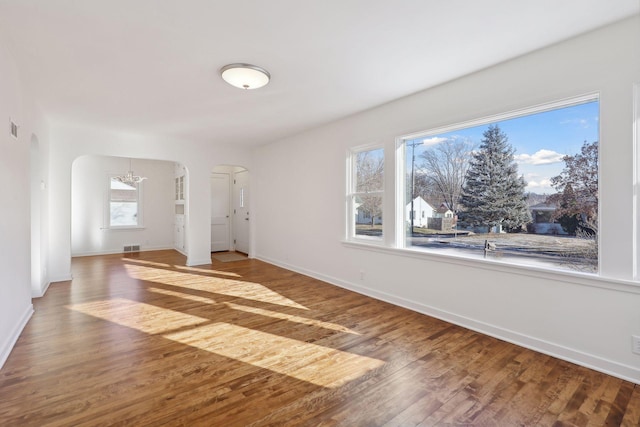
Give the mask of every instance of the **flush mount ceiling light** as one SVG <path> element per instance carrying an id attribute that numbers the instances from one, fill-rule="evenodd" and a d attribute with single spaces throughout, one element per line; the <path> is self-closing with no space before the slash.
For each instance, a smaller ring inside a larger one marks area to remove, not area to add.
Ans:
<path id="1" fill-rule="evenodd" d="M 231 85 L 243 89 L 256 89 L 266 85 L 270 79 L 270 74 L 264 69 L 260 67 L 243 63 L 228 64 L 220 69 L 221 78 Z"/>

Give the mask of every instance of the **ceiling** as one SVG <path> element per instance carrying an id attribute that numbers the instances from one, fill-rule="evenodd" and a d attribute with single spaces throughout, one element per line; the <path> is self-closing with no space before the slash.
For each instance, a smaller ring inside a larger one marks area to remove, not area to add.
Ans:
<path id="1" fill-rule="evenodd" d="M 13 53 L 24 81 L 44 112 L 52 121 L 77 123 L 131 132 L 248 146 L 267 143 L 442 83 L 640 12 L 640 0 L 545 0 L 527 1 L 497 0 L 173 0 L 0 0 L 0 36 Z M 229 86 L 220 79 L 218 71 L 225 63 L 246 62 L 266 68 L 272 75 L 271 83 L 262 89 L 245 91 Z"/>

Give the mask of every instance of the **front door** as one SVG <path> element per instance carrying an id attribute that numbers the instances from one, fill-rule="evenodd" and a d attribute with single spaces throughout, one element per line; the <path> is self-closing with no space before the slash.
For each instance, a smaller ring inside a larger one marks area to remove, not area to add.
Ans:
<path id="1" fill-rule="evenodd" d="M 229 174 L 221 173 L 213 173 L 211 177 L 211 252 L 224 251 L 230 250 L 230 220 L 229 215 L 230 199 L 229 195 L 230 187 L 229 182 L 230 178 Z"/>
<path id="2" fill-rule="evenodd" d="M 249 175 L 247 170 L 234 173 L 234 230 L 235 250 L 241 252 L 249 254 L 249 231 L 250 225 L 249 198 Z"/>

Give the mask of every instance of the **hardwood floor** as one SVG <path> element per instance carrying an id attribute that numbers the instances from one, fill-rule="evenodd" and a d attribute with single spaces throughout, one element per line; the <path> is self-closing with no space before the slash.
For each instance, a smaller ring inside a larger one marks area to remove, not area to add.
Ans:
<path id="1" fill-rule="evenodd" d="M 192 268 L 184 266 L 185 258 L 172 250 L 135 254 L 78 258 L 73 260 L 73 282 L 52 284 L 45 297 L 33 301 L 36 311 L 0 373 L 0 426 L 154 425 L 255 426 L 308 425 L 335 426 L 429 426 L 433 425 L 538 426 L 640 425 L 640 386 L 479 334 L 411 311 L 380 302 L 256 260 L 237 261 Z"/>

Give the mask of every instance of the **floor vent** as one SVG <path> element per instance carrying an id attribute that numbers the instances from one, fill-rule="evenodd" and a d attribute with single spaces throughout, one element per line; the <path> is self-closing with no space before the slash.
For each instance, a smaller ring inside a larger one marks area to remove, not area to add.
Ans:
<path id="1" fill-rule="evenodd" d="M 123 251 L 126 253 L 135 252 L 139 252 L 140 250 L 140 245 L 138 244 L 134 244 L 130 245 L 126 245 L 123 247 Z"/>

